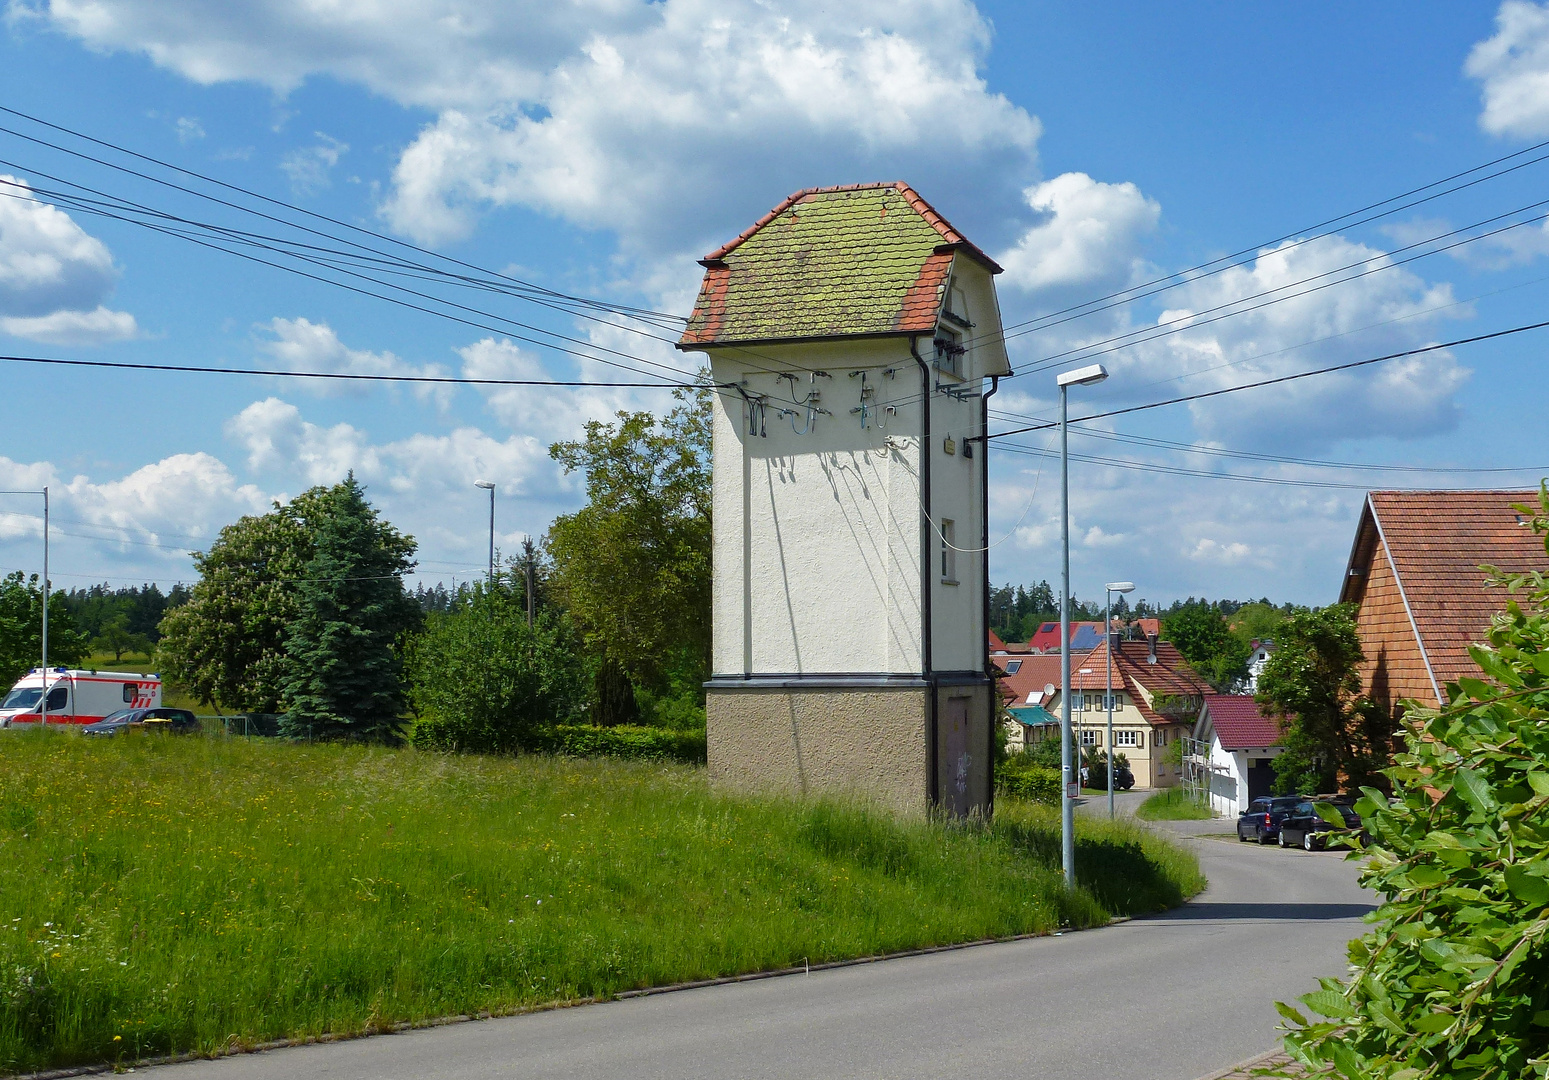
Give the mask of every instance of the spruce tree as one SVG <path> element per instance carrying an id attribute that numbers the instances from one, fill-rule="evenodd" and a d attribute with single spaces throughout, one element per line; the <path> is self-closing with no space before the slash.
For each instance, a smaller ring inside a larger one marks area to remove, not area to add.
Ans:
<path id="1" fill-rule="evenodd" d="M 344 482 L 324 492 L 307 524 L 313 540 L 313 553 L 298 584 L 298 611 L 285 644 L 288 661 L 282 690 L 286 713 L 281 725 L 282 735 L 312 739 L 393 742 L 398 739 L 405 707 L 405 688 L 398 646 L 401 635 L 418 621 L 420 609 L 405 589 L 401 577 L 412 568 L 415 542 L 380 519 L 351 472 Z"/>

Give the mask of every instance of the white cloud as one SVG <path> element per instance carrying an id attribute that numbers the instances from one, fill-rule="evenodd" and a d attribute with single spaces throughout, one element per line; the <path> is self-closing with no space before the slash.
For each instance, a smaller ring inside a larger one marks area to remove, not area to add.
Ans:
<path id="1" fill-rule="evenodd" d="M 107 309 L 101 303 L 111 292 L 118 274 L 107 246 L 84 231 L 65 211 L 38 200 L 25 180 L 0 173 L 0 333 L 53 344 L 94 344 L 134 337 L 138 331 L 132 315 Z"/>
<path id="2" fill-rule="evenodd" d="M 188 577 L 188 551 L 205 548 L 221 527 L 243 514 L 264 512 L 269 500 L 255 486 L 239 482 L 222 462 L 207 453 L 178 453 L 114 479 L 99 480 L 80 473 L 66 480 L 51 462 L 19 462 L 0 457 L 0 487 L 34 490 L 48 484 L 51 490 L 51 570 L 56 588 L 80 587 L 122 570 L 149 578 Z M 42 531 L 42 515 L 30 507 L 13 503 L 0 518 L 0 562 L 7 568 L 36 568 L 39 552 L 36 545 Z"/>
<path id="3" fill-rule="evenodd" d="M 437 377 L 450 374 L 444 366 L 433 363 L 416 366 L 391 353 L 352 349 L 346 346 L 327 323 L 315 323 L 305 318 L 289 319 L 276 317 L 265 327 L 273 336 L 259 342 L 258 349 L 288 370 L 302 372 L 336 372 L 344 374 Z M 364 396 L 373 384 L 343 380 L 303 380 L 304 389 L 321 396 Z M 432 400 L 443 410 L 449 406 L 454 391 L 451 385 L 413 384 L 414 394 L 422 400 Z"/>
<path id="4" fill-rule="evenodd" d="M 1465 72 L 1482 83 L 1483 103 L 1479 124 L 1491 134 L 1524 138 L 1540 138 L 1549 133 L 1549 5 L 1539 5 L 1518 0 L 1506 0 L 1497 11 L 1495 35 L 1473 46 L 1465 65 Z"/>
<path id="5" fill-rule="evenodd" d="M 548 441 L 577 436 L 589 419 L 610 419 L 620 410 L 660 409 L 671 402 L 666 391 L 647 391 L 610 387 L 563 388 L 538 386 L 479 387 L 495 417 L 509 429 Z M 534 355 L 505 339 L 487 338 L 458 350 L 463 361 L 462 374 L 465 378 L 518 380 L 555 378 Z M 591 373 L 600 377 L 629 379 L 628 374 L 615 369 L 604 376 L 594 369 Z"/>
<path id="6" fill-rule="evenodd" d="M 198 119 L 191 117 L 179 117 L 175 123 L 175 129 L 180 143 L 186 144 L 205 138 L 206 132 Z"/>
<path id="7" fill-rule="evenodd" d="M 288 178 L 293 192 L 301 196 L 313 195 L 331 185 L 331 172 L 341 158 L 349 149 L 348 144 L 320 132 L 314 132 L 315 136 L 322 141 L 309 147 L 297 148 L 284 155 L 279 166 Z"/>
<path id="8" fill-rule="evenodd" d="M 226 424 L 226 436 L 245 451 L 248 467 L 271 478 L 276 485 L 297 488 L 339 482 L 350 470 L 367 486 L 373 503 L 399 528 L 416 536 L 428 557 L 450 555 L 483 566 L 487 521 L 480 509 L 484 495 L 472 486 L 477 479 L 496 482 L 499 511 L 497 545 L 511 551 L 524 535 L 541 535 L 555 512 L 571 509 L 575 501 L 574 485 L 562 479 L 542 440 L 523 434 L 500 440 L 469 426 L 440 435 L 421 433 L 381 444 L 373 443 L 367 433 L 346 423 L 324 426 L 307 421 L 296 406 L 273 397 L 250 405 Z M 434 564 L 426 568 L 435 577 Z"/>
<path id="9" fill-rule="evenodd" d="M 0 317 L 0 331 L 15 337 L 55 345 L 95 345 L 136 338 L 140 332 L 132 314 L 100 306 L 90 311 L 63 310 L 36 317 Z"/>
<path id="10" fill-rule="evenodd" d="M 1117 377 L 1112 381 L 1115 394 L 1148 398 L 1228 387 L 1428 344 L 1439 318 L 1461 314 L 1454 304 L 1449 284 L 1429 284 L 1405 268 L 1392 267 L 1359 278 L 1346 271 L 1333 276 L 1340 284 L 1308 293 L 1317 275 L 1371 259 L 1384 266 L 1386 257 L 1376 249 L 1338 236 L 1297 245 L 1290 241 L 1260 253 L 1257 260 L 1193 282 L 1169 294 L 1176 307 L 1161 314 L 1159 327 L 1234 301 L 1286 288 L 1287 299 L 1210 324 L 1202 313 L 1200 325 L 1101 358 Z M 1384 436 L 1417 437 L 1451 429 L 1459 416 L 1454 396 L 1469 374 L 1449 353 L 1442 351 L 1366 369 L 1325 375 L 1193 403 L 1190 407 L 1198 434 L 1241 448 L 1312 446 Z"/>
<path id="11" fill-rule="evenodd" d="M 1155 232 L 1162 211 L 1158 202 L 1143 195 L 1134 183 L 1100 183 L 1084 173 L 1067 173 L 1025 189 L 1026 204 L 1043 219 L 1023 234 L 1013 247 L 995 257 L 1007 271 L 999 283 L 1029 292 L 1055 292 L 1078 286 L 1089 294 L 1129 284 L 1144 265 L 1139 252 L 1146 239 Z"/>
<path id="12" fill-rule="evenodd" d="M 135 51 L 198 82 L 257 81 L 285 94 L 315 74 L 357 83 L 405 106 L 439 113 L 402 154 L 383 210 L 393 227 L 424 241 L 463 237 L 486 208 L 521 206 L 586 226 L 616 230 L 632 249 L 718 242 L 788 191 L 811 184 L 905 177 L 923 190 L 951 189 L 968 215 L 997 230 L 1015 215 L 1019 190 L 1034 178 L 1039 121 L 988 88 L 978 73 L 991 38 L 988 24 L 969 0 L 869 0 L 838 6 L 819 0 L 586 0 L 569 4 L 467 0 L 376 0 L 348 5 L 206 0 L 29 0 L 24 9 L 97 49 Z"/>

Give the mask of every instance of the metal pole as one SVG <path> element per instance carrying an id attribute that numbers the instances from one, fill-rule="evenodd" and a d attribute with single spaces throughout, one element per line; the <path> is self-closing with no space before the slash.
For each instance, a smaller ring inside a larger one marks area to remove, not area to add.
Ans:
<path id="1" fill-rule="evenodd" d="M 1072 795 L 1071 674 L 1069 619 L 1070 567 L 1067 407 L 1067 387 L 1063 383 L 1059 386 L 1060 400 L 1059 437 L 1060 443 L 1062 557 L 1060 621 L 1061 643 L 1061 713 L 1062 771 L 1061 828 L 1062 869 L 1067 888 L 1075 888 L 1074 833 L 1074 799 Z"/>
<path id="2" fill-rule="evenodd" d="M 527 622 L 530 630 L 533 625 L 535 611 L 534 546 L 529 536 L 524 542 L 526 595 L 527 605 Z"/>
<path id="3" fill-rule="evenodd" d="M 49 589 L 49 491 L 46 485 L 42 490 L 44 504 L 43 525 L 43 557 L 41 633 L 42 685 L 42 697 L 40 701 L 40 730 L 46 727 L 49 688 L 47 680 L 48 668 L 48 611 Z"/>
<path id="4" fill-rule="evenodd" d="M 1105 622 L 1105 652 L 1107 660 L 1106 689 L 1107 728 L 1106 733 L 1107 769 L 1107 790 L 1110 819 L 1115 818 L 1115 786 L 1114 782 L 1115 762 L 1113 720 L 1112 649 L 1114 643 L 1111 627 L 1111 601 L 1112 593 L 1111 589 L 1106 591 Z"/>
<path id="5" fill-rule="evenodd" d="M 495 565 L 495 486 L 492 482 L 489 487 L 490 503 L 489 559 L 489 568 L 488 577 L 490 588 L 493 588 L 493 581 Z"/>

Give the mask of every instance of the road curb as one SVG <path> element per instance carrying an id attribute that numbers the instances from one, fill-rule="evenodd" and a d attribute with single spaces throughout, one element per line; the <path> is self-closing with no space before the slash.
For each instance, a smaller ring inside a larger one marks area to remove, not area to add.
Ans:
<path id="1" fill-rule="evenodd" d="M 1284 1050 L 1273 1050 L 1201 1078 L 1198 1080 L 1253 1080 L 1256 1074 L 1255 1070 L 1273 1066 L 1293 1065 L 1293 1059 Z M 1302 1070 L 1298 1067 L 1292 1075 L 1299 1074 Z"/>
<path id="2" fill-rule="evenodd" d="M 414 1031 L 490 1019 L 524 1015 L 592 1004 L 600 1004 L 714 986 L 792 976 L 907 958 L 1106 928 L 1131 921 L 1131 917 L 1119 916 L 1100 926 L 1067 928 L 913 949 L 848 959 L 622 991 L 609 996 L 573 999 L 511 1009 L 391 1024 L 360 1032 L 332 1033 L 246 1045 L 235 1045 L 213 1053 L 191 1051 L 178 1054 L 69 1067 L 16 1075 L 12 1080 L 58 1080 L 205 1060 Z"/>

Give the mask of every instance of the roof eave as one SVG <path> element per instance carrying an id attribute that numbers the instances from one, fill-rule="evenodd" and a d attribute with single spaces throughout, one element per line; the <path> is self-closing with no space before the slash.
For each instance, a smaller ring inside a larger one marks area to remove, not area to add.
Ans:
<path id="1" fill-rule="evenodd" d="M 933 334 L 936 329 L 932 327 L 923 328 L 822 335 L 804 335 L 697 342 L 678 342 L 675 347 L 682 351 L 709 351 L 715 349 L 732 349 L 781 345 L 919 337 Z"/>

